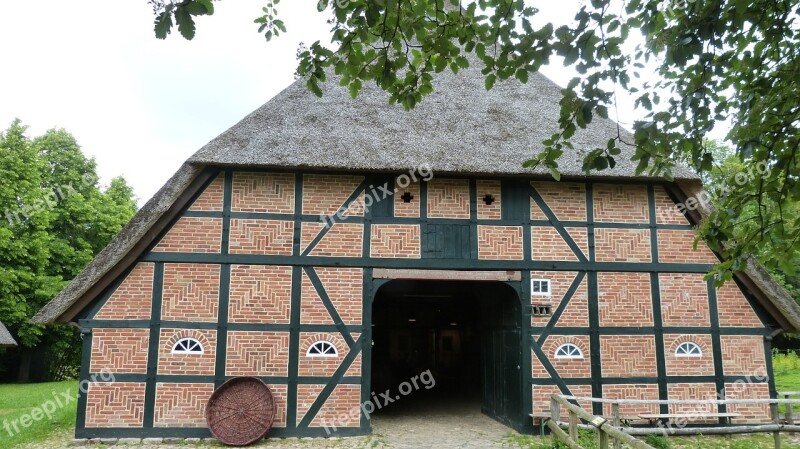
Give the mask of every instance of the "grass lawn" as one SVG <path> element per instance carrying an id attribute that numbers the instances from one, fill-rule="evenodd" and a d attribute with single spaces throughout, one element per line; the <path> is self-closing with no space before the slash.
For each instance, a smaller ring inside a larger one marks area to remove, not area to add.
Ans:
<path id="1" fill-rule="evenodd" d="M 8 449 L 26 443 L 44 440 L 53 432 L 61 430 L 74 428 L 77 402 L 73 400 L 69 404 L 62 394 L 69 393 L 73 399 L 77 396 L 78 388 L 78 381 L 65 381 L 50 383 L 28 384 L 14 384 L 0 385 L 0 449 Z M 59 408 L 58 401 L 62 404 Z"/>

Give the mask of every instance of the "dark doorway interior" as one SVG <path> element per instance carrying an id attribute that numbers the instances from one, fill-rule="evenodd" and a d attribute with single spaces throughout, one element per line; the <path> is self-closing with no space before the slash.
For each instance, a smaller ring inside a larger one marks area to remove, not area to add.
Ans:
<path id="1" fill-rule="evenodd" d="M 498 282 L 428 281 L 395 280 L 387 283 L 378 290 L 373 306 L 372 391 L 379 393 L 390 389 L 395 396 L 401 384 L 429 370 L 436 386 L 428 389 L 420 382 L 413 392 L 376 413 L 431 413 L 432 417 L 449 405 L 455 410 L 473 407 L 515 429 L 521 425 L 522 391 L 519 299 L 515 291 L 506 284 Z"/>

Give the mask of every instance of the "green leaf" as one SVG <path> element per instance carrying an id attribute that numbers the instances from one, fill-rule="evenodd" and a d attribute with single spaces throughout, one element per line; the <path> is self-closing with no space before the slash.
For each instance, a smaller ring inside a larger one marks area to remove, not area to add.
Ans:
<path id="1" fill-rule="evenodd" d="M 491 90 L 495 83 L 496 79 L 496 75 L 492 73 L 492 74 L 487 75 L 485 79 L 485 89 L 487 90 Z"/>
<path id="2" fill-rule="evenodd" d="M 171 28 L 173 24 L 171 14 L 165 11 L 158 15 L 155 20 L 154 24 L 154 28 L 155 34 L 158 39 L 165 39 L 170 32 Z"/>
<path id="3" fill-rule="evenodd" d="M 192 40 L 195 35 L 195 25 L 194 20 L 189 12 L 184 8 L 179 6 L 175 10 L 175 19 L 178 26 L 178 30 L 183 37 L 188 40 Z"/>

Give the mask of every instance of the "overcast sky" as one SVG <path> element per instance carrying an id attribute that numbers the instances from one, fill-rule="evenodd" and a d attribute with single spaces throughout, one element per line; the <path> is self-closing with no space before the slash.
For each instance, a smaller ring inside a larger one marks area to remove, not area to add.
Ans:
<path id="1" fill-rule="evenodd" d="M 290 32 L 267 44 L 252 21 L 258 16 L 264 0 L 225 0 L 217 3 L 214 17 L 198 17 L 198 35 L 190 43 L 176 34 L 163 41 L 155 39 L 152 29 L 153 13 L 145 0 L 36 0 L 7 0 L 0 14 L 0 128 L 5 129 L 16 116 L 30 127 L 29 136 L 35 136 L 52 127 L 63 127 L 76 137 L 84 152 L 97 160 L 101 182 L 107 183 L 113 176 L 123 175 L 134 188 L 141 204 L 151 197 L 189 155 L 292 83 L 296 65 L 295 52 L 300 42 L 329 41 L 325 14 L 316 13 L 315 0 L 292 0 L 279 3 L 279 12 Z M 544 9 L 538 20 L 562 21 L 575 10 L 564 5 L 579 0 L 567 0 L 556 2 L 534 2 Z M 570 71 L 554 65 L 542 71 L 562 85 L 571 77 Z M 622 105 L 623 122 L 633 122 L 630 106 Z"/>

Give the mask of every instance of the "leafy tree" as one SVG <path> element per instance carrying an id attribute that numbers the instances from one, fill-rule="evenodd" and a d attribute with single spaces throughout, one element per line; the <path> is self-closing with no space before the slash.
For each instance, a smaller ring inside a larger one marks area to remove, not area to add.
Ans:
<path id="1" fill-rule="evenodd" d="M 20 377 L 26 379 L 32 353 L 44 348 L 47 358 L 57 360 L 54 365 L 78 366 L 80 350 L 77 331 L 69 326 L 45 327 L 32 325 L 27 321 L 63 288 L 122 227 L 136 211 L 133 192 L 123 178 L 115 178 L 104 191 L 99 187 L 95 161 L 84 156 L 73 136 L 62 129 L 53 129 L 31 140 L 25 136 L 26 129 L 17 119 L 0 137 L 0 175 L 4 181 L 0 186 L 0 211 L 4 212 L 0 225 L 0 318 L 18 338 L 20 350 L 6 352 L 4 358 L 0 358 L 0 368 L 12 358 L 19 357 Z"/>
<path id="2" fill-rule="evenodd" d="M 769 174 L 729 189 L 709 221 L 703 236 L 727 259 L 720 267 L 720 280 L 729 279 L 732 271 L 741 269 L 748 253 L 758 252 L 768 239 L 787 243 L 783 251 L 763 255 L 763 262 L 772 267 L 796 256 L 800 245 L 799 217 L 782 214 L 783 205 L 796 202 L 800 194 L 798 159 L 800 115 L 800 0 L 592 0 L 577 7 L 571 23 L 548 23 L 537 18 L 538 9 L 523 0 L 415 0 L 410 2 L 379 0 L 318 0 L 317 9 L 332 15 L 332 43 L 316 42 L 298 52 L 298 73 L 316 95 L 322 95 L 321 85 L 331 68 L 355 97 L 365 82 L 375 82 L 388 93 L 389 101 L 411 109 L 434 89 L 433 74 L 448 69 L 456 73 L 471 63 L 466 53 L 474 53 L 482 66 L 487 90 L 499 79 L 515 78 L 523 83 L 556 55 L 579 74 L 564 88 L 557 133 L 552 135 L 525 165 L 546 167 L 559 180 L 558 159 L 571 148 L 570 139 L 597 116 L 606 117 L 615 109 L 619 90 L 634 95 L 643 118 L 634 125 L 634 142 L 625 141 L 623 133 L 611 138 L 605 146 L 588 150 L 584 160 L 584 171 L 601 170 L 614 166 L 623 146 L 633 146 L 639 172 L 670 177 L 676 162 L 687 161 L 701 173 L 708 173 L 718 161 L 703 139 L 718 123 L 732 123 L 727 139 L 746 173 L 753 173 L 761 162 L 770 168 Z M 150 0 L 156 16 L 155 35 L 164 39 L 175 25 L 182 36 L 190 40 L 195 34 L 194 17 L 215 13 L 211 0 Z M 265 0 L 264 14 L 254 20 L 268 41 L 286 30 L 276 11 L 278 0 Z M 749 234 L 732 239 L 745 206 L 755 202 L 763 210 L 748 228 Z"/>

